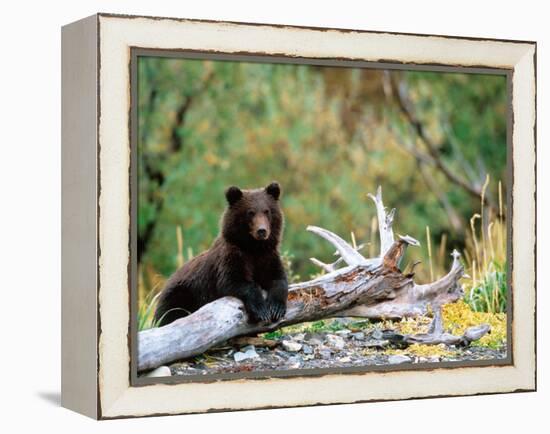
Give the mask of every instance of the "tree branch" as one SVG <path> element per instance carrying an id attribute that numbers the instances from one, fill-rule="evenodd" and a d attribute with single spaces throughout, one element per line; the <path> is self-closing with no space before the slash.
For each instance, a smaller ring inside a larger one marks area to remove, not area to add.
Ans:
<path id="1" fill-rule="evenodd" d="M 390 74 L 389 77 L 390 89 L 396 100 L 398 108 L 415 132 L 417 136 L 425 145 L 433 163 L 449 181 L 462 188 L 472 196 L 479 199 L 481 195 L 481 186 L 472 184 L 460 176 L 454 171 L 449 168 L 443 160 L 438 148 L 426 132 L 424 126 L 415 113 L 413 107 L 406 94 L 404 87 L 397 84 L 394 76 Z M 487 206 L 494 207 L 486 196 L 484 200 Z"/>
<path id="2" fill-rule="evenodd" d="M 377 211 L 378 225 L 381 245 L 380 256 L 383 256 L 387 252 L 394 242 L 394 236 L 392 227 L 395 213 L 395 207 L 387 214 L 382 199 L 382 190 L 380 185 L 377 190 L 376 196 L 369 194 L 367 195 L 374 201 Z"/>

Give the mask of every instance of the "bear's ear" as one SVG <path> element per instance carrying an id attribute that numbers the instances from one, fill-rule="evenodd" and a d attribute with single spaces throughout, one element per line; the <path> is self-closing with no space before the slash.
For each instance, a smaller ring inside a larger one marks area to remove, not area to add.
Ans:
<path id="1" fill-rule="evenodd" d="M 274 181 L 265 188 L 265 191 L 270 195 L 276 200 L 278 200 L 280 196 L 281 190 L 279 183 L 278 183 Z"/>
<path id="2" fill-rule="evenodd" d="M 225 196 L 229 205 L 233 205 L 241 199 L 243 195 L 243 193 L 239 188 L 235 186 L 230 186 L 225 192 Z"/>

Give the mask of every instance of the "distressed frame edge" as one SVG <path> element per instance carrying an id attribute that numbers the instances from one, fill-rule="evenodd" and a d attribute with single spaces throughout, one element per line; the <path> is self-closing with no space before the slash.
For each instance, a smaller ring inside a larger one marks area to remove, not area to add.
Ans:
<path id="1" fill-rule="evenodd" d="M 289 406 L 313 405 L 330 404 L 323 402 L 317 402 L 319 403 L 275 405 L 272 407 L 257 407 L 235 408 L 222 408 L 207 409 L 204 411 L 217 411 L 234 410 L 256 408 L 271 408 Z M 535 376 L 534 380 L 533 387 L 522 388 L 500 392 L 483 392 L 479 394 L 502 393 L 507 393 L 515 391 L 525 391 L 536 390 L 536 339 L 535 341 L 535 352 L 534 356 L 535 368 L 534 372 Z M 109 411 L 103 413 L 110 413 L 109 414 L 99 415 L 99 417 L 106 418 L 131 417 L 140 416 L 144 416 L 147 414 L 114 414 Z M 427 397 L 440 396 L 463 396 L 463 394 L 456 395 L 453 394 L 449 395 L 437 395 L 419 396 L 399 398 L 389 398 L 392 399 L 419 399 Z M 535 164 L 536 164 L 536 107 L 535 105 L 534 122 L 535 135 L 534 140 Z M 536 63 L 536 43 L 528 46 L 527 51 L 532 47 L 534 48 L 533 55 L 534 60 Z M 536 97 L 536 69 L 535 67 L 533 78 L 534 91 L 535 99 Z M 369 400 L 349 401 L 350 402 L 368 402 L 384 400 L 387 399 L 367 399 Z M 163 414 L 173 414 L 190 413 L 183 410 L 176 413 L 172 412 L 164 413 L 155 413 L 156 415 Z M 535 237 L 535 266 L 536 268 L 536 235 Z M 536 195 L 536 177 L 535 180 L 534 192 Z M 536 213 L 534 217 L 536 227 Z M 198 411 L 189 411 L 193 413 Z M 424 36 L 431 36 L 429 35 L 421 35 Z M 294 29 L 301 29 L 298 27 Z M 536 305 L 535 307 L 535 314 L 536 312 Z M 454 39 L 452 36 L 450 39 Z M 536 170 L 536 165 L 534 169 Z M 536 273 L 534 277 L 536 278 Z"/>
<path id="2" fill-rule="evenodd" d="M 183 18 L 164 16 L 152 16 L 148 15 L 99 12 L 96 15 L 100 18 L 144 19 L 173 21 L 183 23 L 187 22 L 192 23 L 223 24 L 240 26 L 263 27 L 270 27 L 276 29 L 301 29 L 325 32 L 355 33 L 384 34 L 402 36 L 435 37 L 474 41 L 480 41 L 499 42 L 523 44 L 536 44 L 535 40 L 526 40 L 486 37 L 462 36 L 439 34 L 374 30 L 357 29 L 337 27 L 328 27 L 301 25 L 296 25 L 269 23 L 262 22 L 254 23 L 254 22 L 193 18 Z"/>

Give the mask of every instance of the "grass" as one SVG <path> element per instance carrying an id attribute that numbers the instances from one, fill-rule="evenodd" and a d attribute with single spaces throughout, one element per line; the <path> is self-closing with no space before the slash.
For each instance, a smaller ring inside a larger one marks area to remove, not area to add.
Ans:
<path id="1" fill-rule="evenodd" d="M 465 290 L 465 301 L 474 312 L 506 313 L 507 301 L 507 279 L 506 224 L 504 218 L 504 208 L 501 182 L 498 183 L 498 208 L 496 212 L 484 206 L 486 193 L 490 180 L 487 176 L 480 195 L 480 212 L 473 215 L 469 221 L 469 227 L 465 237 L 465 247 L 462 251 L 462 259 L 465 265 L 465 273 L 462 283 Z M 447 234 L 442 234 L 438 246 L 434 244 L 429 225 L 426 229 L 426 256 L 428 260 L 429 277 L 431 281 L 442 276 L 448 271 L 446 263 L 448 246 L 447 245 Z"/>
<path id="2" fill-rule="evenodd" d="M 505 264 L 501 265 L 500 263 L 492 262 L 483 276 L 470 287 L 466 299 L 470 307 L 477 312 L 487 312 L 498 313 L 505 312 L 507 304 L 506 300 L 507 294 L 507 277 L 505 268 Z"/>
<path id="3" fill-rule="evenodd" d="M 155 327 L 157 326 L 157 322 L 154 321 L 154 313 L 159 294 L 154 291 L 150 291 L 147 295 L 144 300 L 138 302 L 138 329 L 139 331 Z"/>
<path id="4" fill-rule="evenodd" d="M 488 175 L 481 194 L 481 213 L 473 216 L 470 221 L 470 231 L 466 239 L 466 249 L 464 253 L 468 273 L 470 278 L 465 282 L 466 301 L 474 311 L 479 312 L 501 313 L 506 311 L 507 303 L 506 225 L 504 219 L 504 208 L 502 200 L 502 183 L 498 183 L 499 199 L 499 208 L 496 216 L 484 207 L 485 192 L 489 183 Z"/>

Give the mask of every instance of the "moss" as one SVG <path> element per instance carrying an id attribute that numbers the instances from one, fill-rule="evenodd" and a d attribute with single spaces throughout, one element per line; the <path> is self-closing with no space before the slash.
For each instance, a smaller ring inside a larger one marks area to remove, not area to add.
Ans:
<path id="1" fill-rule="evenodd" d="M 500 347 L 506 343 L 506 314 L 500 313 L 474 312 L 470 306 L 461 300 L 455 303 L 448 304 L 443 307 L 442 313 L 445 331 L 457 335 L 462 335 L 468 327 L 477 326 L 485 323 L 491 325 L 491 332 L 477 341 L 472 342 L 472 346 L 478 346 L 496 349 Z M 392 329 L 402 334 L 412 334 L 427 333 L 432 319 L 426 316 L 415 318 L 408 318 L 397 321 L 386 320 L 382 324 L 383 328 Z M 413 354 L 419 356 L 443 356 L 449 354 L 443 354 L 433 345 L 415 345 L 410 346 L 407 350 L 388 350 L 386 354 Z"/>
<path id="2" fill-rule="evenodd" d="M 405 318 L 399 321 L 387 320 L 383 322 L 383 328 L 387 329 L 391 329 L 402 334 L 412 334 L 427 333 L 431 322 L 431 319 L 426 316 L 414 318 Z"/>
<path id="3" fill-rule="evenodd" d="M 498 348 L 506 343 L 506 314 L 499 313 L 475 312 L 462 300 L 455 303 L 444 305 L 443 311 L 444 328 L 454 334 L 463 334 L 466 328 L 479 325 L 485 323 L 491 325 L 491 332 L 477 341 L 472 342 L 472 346 L 483 346 L 493 348 Z"/>
<path id="4" fill-rule="evenodd" d="M 391 355 L 395 355 L 399 354 L 406 355 L 411 355 L 421 357 L 446 357 L 454 355 L 456 351 L 449 350 L 444 344 L 435 345 L 415 344 L 411 344 L 408 348 L 404 349 L 390 349 L 386 350 L 386 354 Z"/>
<path id="5" fill-rule="evenodd" d="M 261 335 L 267 339 L 272 339 L 282 337 L 280 336 L 300 333 L 320 333 L 325 332 L 330 333 L 346 329 L 347 327 L 336 319 L 326 319 L 312 322 L 306 322 L 284 327 L 274 331 L 265 333 Z"/>

